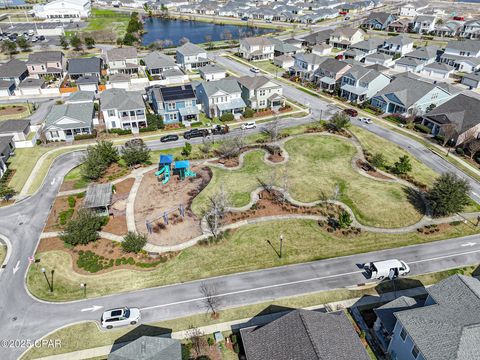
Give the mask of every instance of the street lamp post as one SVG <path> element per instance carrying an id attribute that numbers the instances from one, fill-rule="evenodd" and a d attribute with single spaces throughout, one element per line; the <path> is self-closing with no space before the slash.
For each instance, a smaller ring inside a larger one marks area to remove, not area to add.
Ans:
<path id="1" fill-rule="evenodd" d="M 80 287 L 83 288 L 84 292 L 84 297 L 86 298 L 87 285 L 86 283 L 82 283 L 81 282 Z"/>
<path id="2" fill-rule="evenodd" d="M 283 242 L 283 234 L 281 234 L 280 237 L 280 248 L 279 257 L 282 258 L 282 254 Z"/>
<path id="3" fill-rule="evenodd" d="M 53 287 L 48 278 L 46 274 L 46 270 L 43 266 L 41 269 L 41 271 L 43 274 L 46 280 L 50 292 L 53 292 Z M 52 283 L 53 281 L 53 274 L 54 270 L 52 270 Z"/>

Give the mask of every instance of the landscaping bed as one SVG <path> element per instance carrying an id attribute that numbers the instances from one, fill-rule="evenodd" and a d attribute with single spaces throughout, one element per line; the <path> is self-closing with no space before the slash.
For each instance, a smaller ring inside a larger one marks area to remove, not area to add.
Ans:
<path id="1" fill-rule="evenodd" d="M 44 229 L 45 232 L 58 231 L 62 230 L 66 224 L 74 215 L 81 207 L 83 201 L 84 193 L 79 193 L 79 194 L 67 196 L 57 197 L 54 202 L 52 207 Z"/>
<path id="2" fill-rule="evenodd" d="M 14 105 L 16 104 L 10 105 L 9 105 L 4 104 L 0 105 L 0 121 L 10 119 L 19 119 L 24 118 L 30 115 L 30 111 L 27 105 Z"/>

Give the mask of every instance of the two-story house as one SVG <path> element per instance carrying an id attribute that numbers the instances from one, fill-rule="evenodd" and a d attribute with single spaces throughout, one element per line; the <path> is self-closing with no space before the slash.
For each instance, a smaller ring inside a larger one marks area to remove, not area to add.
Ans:
<path id="1" fill-rule="evenodd" d="M 90 58 L 76 58 L 68 60 L 68 75 L 71 80 L 75 80 L 77 85 L 82 89 L 86 89 L 97 90 L 97 86 L 100 80 L 102 73 L 103 59 L 96 57 L 92 57 Z"/>
<path id="2" fill-rule="evenodd" d="M 104 124 L 107 130 L 116 129 L 130 130 L 134 133 L 138 133 L 140 128 L 147 127 L 148 125 L 146 117 L 146 109 L 143 97 L 141 93 L 133 91 L 129 91 L 119 88 L 112 88 L 102 92 L 100 96 L 100 109 Z"/>
<path id="3" fill-rule="evenodd" d="M 209 64 L 209 62 L 206 50 L 205 50 L 194 44 L 188 42 L 183 45 L 177 48 L 176 53 L 176 62 L 182 69 L 187 70 L 197 69 L 201 67 L 205 66 Z"/>
<path id="4" fill-rule="evenodd" d="M 240 40 L 240 45 L 239 52 L 243 58 L 249 61 L 256 61 L 273 60 L 274 56 L 274 44 L 271 39 L 264 37 L 248 37 Z"/>
<path id="5" fill-rule="evenodd" d="M 396 36 L 394 36 L 384 40 L 383 46 L 380 47 L 378 51 L 391 55 L 400 57 L 412 51 L 413 51 L 413 46 L 414 42 L 411 38 L 404 34 L 400 34 Z"/>
<path id="6" fill-rule="evenodd" d="M 283 89 L 281 85 L 262 75 L 263 76 L 243 76 L 238 79 L 242 92 L 242 97 L 247 105 L 249 107 L 255 110 L 259 110 L 267 108 L 274 110 L 277 110 L 284 105 L 285 101 L 283 95 Z"/>
<path id="7" fill-rule="evenodd" d="M 136 48 L 131 46 L 127 46 L 119 48 L 114 48 L 107 50 L 106 55 L 106 59 L 110 74 L 118 74 L 116 73 L 131 74 L 138 72 L 139 63 Z"/>
<path id="8" fill-rule="evenodd" d="M 437 106 L 449 100 L 453 95 L 447 90 L 437 84 L 428 83 L 410 76 L 398 76 L 389 84 L 375 95 L 371 100 L 371 105 L 379 109 L 388 114 L 399 114 L 404 116 L 415 115 L 420 115 L 426 112 L 431 105 Z"/>
<path id="9" fill-rule="evenodd" d="M 379 91 L 386 87 L 390 83 L 391 79 L 390 77 L 376 70 L 363 67 L 358 65 L 355 65 L 344 74 L 341 80 L 340 95 L 341 96 L 349 101 L 357 103 L 361 103 L 371 98 Z"/>
<path id="10" fill-rule="evenodd" d="M 42 51 L 38 52 L 34 52 L 29 54 L 28 59 L 26 63 L 28 71 L 30 75 L 37 78 L 47 76 L 45 75 L 50 75 L 56 78 L 62 78 L 66 65 L 66 59 L 62 51 Z"/>
<path id="11" fill-rule="evenodd" d="M 408 53 L 403 57 L 397 60 L 395 63 L 394 69 L 401 72 L 404 71 L 417 72 L 421 72 L 426 65 L 434 63 L 436 61 L 440 49 L 434 45 L 418 48 L 413 51 Z"/>
<path id="12" fill-rule="evenodd" d="M 14 153 L 15 148 L 13 138 L 13 136 L 0 136 L 0 179 L 4 175 L 7 170 L 7 164 L 8 160 Z"/>
<path id="13" fill-rule="evenodd" d="M 386 30 L 389 25 L 395 20 L 395 16 L 393 14 L 385 12 L 373 12 L 368 15 L 367 19 L 363 22 L 362 27 L 369 29 L 384 30 Z"/>
<path id="14" fill-rule="evenodd" d="M 383 39 L 373 37 L 366 40 L 357 43 L 350 46 L 348 50 L 343 53 L 345 59 L 353 59 L 357 61 L 361 61 L 367 56 L 373 54 L 377 52 L 379 47 L 383 45 Z"/>
<path id="15" fill-rule="evenodd" d="M 331 92 L 335 90 L 337 85 L 339 85 L 341 79 L 346 72 L 353 66 L 343 61 L 331 58 L 327 58 L 324 62 L 321 63 L 314 73 L 314 82 L 319 85 L 320 89 Z"/>
<path id="16" fill-rule="evenodd" d="M 305 80 L 313 80 L 314 71 L 318 68 L 320 64 L 324 62 L 328 58 L 322 57 L 312 53 L 298 53 L 294 55 L 294 65 L 290 69 L 290 73 L 301 78 Z"/>
<path id="17" fill-rule="evenodd" d="M 0 65 L 0 80 L 12 82 L 17 86 L 28 76 L 28 71 L 25 62 L 17 59 L 12 59 L 5 64 Z"/>
<path id="18" fill-rule="evenodd" d="M 175 62 L 173 58 L 158 51 L 155 51 L 148 54 L 142 59 L 145 65 L 146 70 L 148 71 L 151 76 L 155 77 L 160 76 L 167 70 L 179 69 L 179 66 Z"/>
<path id="19" fill-rule="evenodd" d="M 399 15 L 403 17 L 414 17 L 418 15 L 420 15 L 425 12 L 429 5 L 428 2 L 424 1 L 415 1 L 417 2 L 412 2 L 404 3 L 400 6 L 399 11 Z"/>
<path id="20" fill-rule="evenodd" d="M 194 90 L 191 84 L 185 84 L 185 85 L 166 87 L 160 86 L 153 86 L 147 89 L 148 98 L 155 112 L 156 113 L 162 116 L 165 124 L 179 123 L 180 122 L 188 126 L 192 122 L 198 121 L 199 111 L 197 104 L 197 98 Z"/>
<path id="21" fill-rule="evenodd" d="M 338 28 L 330 34 L 329 44 L 336 48 L 341 49 L 346 49 L 350 46 L 359 42 L 363 41 L 365 33 L 364 30 L 356 28 L 348 27 Z"/>
<path id="22" fill-rule="evenodd" d="M 463 38 L 472 39 L 479 39 L 480 37 L 480 19 L 474 19 L 476 20 L 467 21 L 463 26 L 460 32 L 460 36 Z"/>
<path id="23" fill-rule="evenodd" d="M 459 35 L 464 25 L 464 21 L 449 20 L 442 23 L 436 23 L 434 31 L 434 35 L 442 37 L 455 37 Z"/>
<path id="24" fill-rule="evenodd" d="M 453 66 L 458 71 L 469 73 L 475 72 L 480 69 L 480 41 L 476 40 L 467 39 L 461 41 L 455 40 L 449 41 L 444 52 L 440 57 L 440 62 Z"/>
<path id="25" fill-rule="evenodd" d="M 233 78 L 227 78 L 214 81 L 202 82 L 196 88 L 196 94 L 199 102 L 202 106 L 203 112 L 210 118 L 218 117 L 219 118 L 226 113 L 232 113 L 234 117 L 239 118 L 247 106 L 242 98 L 242 91 L 237 80 Z"/>
<path id="26" fill-rule="evenodd" d="M 301 48 L 285 42 L 276 38 L 269 38 L 269 39 L 274 45 L 274 56 L 287 55 L 293 55 L 298 52 L 301 52 L 302 50 Z"/>
<path id="27" fill-rule="evenodd" d="M 437 20 L 435 16 L 421 15 L 415 17 L 413 24 L 412 30 L 417 33 L 422 34 L 428 34 L 434 31 L 436 22 Z"/>

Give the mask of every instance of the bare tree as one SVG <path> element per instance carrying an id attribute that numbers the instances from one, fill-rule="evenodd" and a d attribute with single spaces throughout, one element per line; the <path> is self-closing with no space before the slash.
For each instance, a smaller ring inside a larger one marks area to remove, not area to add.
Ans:
<path id="1" fill-rule="evenodd" d="M 183 45 L 191 41 L 186 37 L 182 37 L 179 41 L 180 45 Z"/>
<path id="2" fill-rule="evenodd" d="M 207 311 L 207 313 L 211 313 L 215 317 L 217 316 L 221 303 L 218 292 L 214 284 L 202 282 L 200 286 L 200 290 L 204 298 L 203 300 Z"/>
<path id="3" fill-rule="evenodd" d="M 212 49 L 213 47 L 212 36 L 210 35 L 205 35 L 205 41 L 207 45 L 208 49 Z"/>
<path id="4" fill-rule="evenodd" d="M 201 353 L 202 341 L 203 332 L 198 328 L 193 325 L 190 325 L 188 329 L 185 333 L 186 337 L 192 344 L 192 346 L 196 353 L 196 356 L 200 356 Z"/>
<path id="5" fill-rule="evenodd" d="M 199 149 L 202 153 L 203 155 L 208 156 L 212 148 L 212 141 L 205 138 L 203 138 L 202 143 L 199 147 Z"/>
<path id="6" fill-rule="evenodd" d="M 218 191 L 211 196 L 209 196 L 207 209 L 203 212 L 203 216 L 206 222 L 207 227 L 214 238 L 218 237 L 225 213 L 230 203 L 229 197 L 222 185 Z"/>
<path id="7" fill-rule="evenodd" d="M 457 132 L 455 124 L 451 123 L 446 123 L 441 126 L 441 130 L 444 136 L 443 145 L 444 146 L 446 146 L 449 141 L 457 134 Z"/>
<path id="8" fill-rule="evenodd" d="M 159 50 L 163 50 L 165 47 L 165 41 L 160 39 L 155 41 L 154 41 L 151 46 L 154 49 Z"/>
<path id="9" fill-rule="evenodd" d="M 165 39 L 164 42 L 164 46 L 165 48 L 172 47 L 173 45 L 173 41 L 169 39 Z"/>
<path id="10" fill-rule="evenodd" d="M 245 147 L 245 139 L 243 135 L 238 135 L 228 139 L 222 142 L 218 148 L 217 153 L 220 157 L 225 158 L 230 158 L 238 156 L 241 152 L 242 148 Z"/>
<path id="11" fill-rule="evenodd" d="M 263 127 L 262 132 L 263 133 L 267 136 L 270 142 L 275 142 L 279 139 L 280 131 L 279 122 L 277 117 L 276 119 L 270 122 L 269 122 Z"/>
<path id="12" fill-rule="evenodd" d="M 470 159 L 474 159 L 473 158 L 478 151 L 480 151 L 480 140 L 478 139 L 472 139 L 474 140 L 470 140 L 467 144 L 467 148 L 469 152 L 470 156 Z"/>

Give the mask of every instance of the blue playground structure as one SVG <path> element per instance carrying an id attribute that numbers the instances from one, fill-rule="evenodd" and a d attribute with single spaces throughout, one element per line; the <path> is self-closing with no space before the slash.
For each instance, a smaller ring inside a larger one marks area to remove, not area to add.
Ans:
<path id="1" fill-rule="evenodd" d="M 170 180 L 171 174 L 179 176 L 180 180 L 183 180 L 187 177 L 196 177 L 196 173 L 192 172 L 190 168 L 189 160 L 173 161 L 173 155 L 160 155 L 159 165 L 158 170 L 154 175 L 158 177 L 163 175 L 162 184 L 166 184 Z M 173 163 L 173 168 L 171 167 Z"/>

